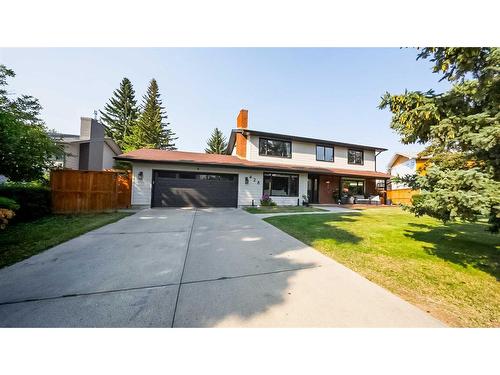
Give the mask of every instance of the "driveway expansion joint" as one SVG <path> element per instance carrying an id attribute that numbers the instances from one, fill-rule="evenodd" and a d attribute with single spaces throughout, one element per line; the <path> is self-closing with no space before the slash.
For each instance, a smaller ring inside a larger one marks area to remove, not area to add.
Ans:
<path id="1" fill-rule="evenodd" d="M 173 312 L 172 319 L 171 327 L 173 328 L 174 326 L 175 318 L 178 305 L 178 302 L 181 288 L 182 284 L 182 280 L 184 275 L 185 270 L 189 251 L 189 248 L 193 231 L 195 221 L 197 212 L 197 210 L 195 207 L 191 225 L 189 231 L 189 235 L 187 240 L 186 251 L 184 259 L 183 267 L 181 273 L 176 299 Z"/>

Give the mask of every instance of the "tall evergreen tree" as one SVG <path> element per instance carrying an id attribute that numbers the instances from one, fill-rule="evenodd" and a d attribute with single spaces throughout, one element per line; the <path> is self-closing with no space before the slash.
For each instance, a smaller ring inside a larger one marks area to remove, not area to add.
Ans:
<path id="1" fill-rule="evenodd" d="M 210 137 L 207 142 L 207 146 L 208 146 L 205 150 L 206 153 L 211 154 L 223 154 L 226 150 L 227 146 L 227 142 L 226 138 L 220 130 L 216 127 L 213 131 Z"/>
<path id="2" fill-rule="evenodd" d="M 139 116 L 139 110 L 136 103 L 135 94 L 132 84 L 128 78 L 123 78 L 118 89 L 113 92 L 113 95 L 105 106 L 104 111 L 100 111 L 101 116 L 101 120 L 107 127 L 107 133 L 123 150 L 125 136 L 131 133 L 133 128 L 136 124 Z"/>
<path id="3" fill-rule="evenodd" d="M 175 140 L 177 139 L 174 132 L 169 127 L 171 124 L 165 121 L 168 117 L 162 103 L 159 92 L 158 85 L 155 79 L 152 79 L 148 88 L 147 93 L 143 98 L 142 112 L 138 120 L 137 125 L 133 127 L 131 133 L 124 138 L 125 147 L 125 151 L 135 150 L 141 148 L 149 148 L 175 150 Z"/>
<path id="4" fill-rule="evenodd" d="M 473 221 L 489 215 L 492 232 L 498 232 L 500 223 L 500 48 L 423 48 L 418 55 L 418 59 L 430 59 L 434 64 L 434 72 L 443 74 L 441 79 L 446 79 L 453 84 L 449 91 L 437 94 L 432 91 L 423 92 L 417 91 L 394 95 L 387 93 L 383 96 L 380 108 L 388 108 L 393 114 L 391 126 L 400 136 L 403 143 L 421 143 L 427 146 L 422 154 L 431 156 L 430 164 L 424 176 L 407 176 L 402 179 L 416 189 L 420 189 L 422 194 L 414 197 L 412 204 L 408 209 L 418 215 L 426 214 L 447 221 L 457 218 L 468 221 Z"/>

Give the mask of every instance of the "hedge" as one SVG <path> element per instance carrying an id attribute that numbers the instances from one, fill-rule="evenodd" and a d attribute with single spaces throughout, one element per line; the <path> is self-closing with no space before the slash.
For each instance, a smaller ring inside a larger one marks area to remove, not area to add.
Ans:
<path id="1" fill-rule="evenodd" d="M 19 205 L 15 200 L 8 198 L 0 196 L 0 208 L 8 209 L 13 211 L 18 210 L 20 206 Z"/>
<path id="2" fill-rule="evenodd" d="M 12 199 L 19 204 L 20 208 L 16 212 L 15 221 L 30 221 L 46 215 L 51 212 L 51 193 L 50 188 L 39 184 L 25 183 L 9 183 L 0 184 L 0 196 Z"/>

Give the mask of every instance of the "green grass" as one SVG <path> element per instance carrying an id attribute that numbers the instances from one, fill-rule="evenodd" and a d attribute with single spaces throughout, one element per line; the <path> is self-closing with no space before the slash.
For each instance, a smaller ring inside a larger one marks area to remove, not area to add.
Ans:
<path id="1" fill-rule="evenodd" d="M 245 208 L 246 211 L 253 214 L 257 214 L 280 213 L 285 213 L 306 212 L 312 212 L 327 211 L 325 210 L 313 207 L 299 206 L 262 206 L 260 207 L 249 207 Z"/>
<path id="2" fill-rule="evenodd" d="M 89 231 L 119 220 L 131 214 L 130 213 L 116 212 L 114 213 L 86 214 L 78 215 L 50 215 L 31 222 L 8 225 L 6 229 L 0 232 L 0 268 L 10 265 L 32 256 L 58 244 L 80 235 Z"/>
<path id="3" fill-rule="evenodd" d="M 338 213 L 319 215 L 300 215 L 266 218 L 268 222 L 393 292 L 450 325 L 460 327 L 500 327 L 500 236 L 488 233 L 485 223 L 469 224 L 458 223 L 446 224 L 428 217 L 418 218 L 398 208 L 380 208 L 348 213 Z"/>

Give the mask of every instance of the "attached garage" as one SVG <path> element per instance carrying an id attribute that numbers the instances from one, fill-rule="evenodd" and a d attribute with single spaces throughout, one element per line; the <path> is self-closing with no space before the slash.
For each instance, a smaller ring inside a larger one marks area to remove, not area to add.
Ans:
<path id="1" fill-rule="evenodd" d="M 237 207 L 238 203 L 238 174 L 212 173 L 207 173 L 184 171 L 175 171 L 153 170 L 152 195 L 151 207 Z"/>

